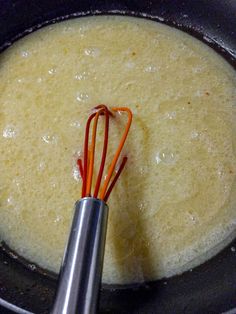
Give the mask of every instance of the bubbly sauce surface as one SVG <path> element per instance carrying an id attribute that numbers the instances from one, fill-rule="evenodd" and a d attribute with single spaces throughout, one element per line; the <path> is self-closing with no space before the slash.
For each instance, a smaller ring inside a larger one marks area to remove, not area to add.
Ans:
<path id="1" fill-rule="evenodd" d="M 72 217 L 74 204 L 80 197 L 81 179 L 75 165 L 77 157 L 82 155 L 85 123 L 91 108 L 100 103 L 130 107 L 134 115 L 132 127 L 125 148 L 129 158 L 127 165 L 112 194 L 109 203 L 110 208 L 103 281 L 107 283 L 127 283 L 151 280 L 179 273 L 204 261 L 216 253 L 234 237 L 236 218 L 236 190 L 235 125 L 236 85 L 235 72 L 224 60 L 209 48 L 190 36 L 172 28 L 146 20 L 123 17 L 91 17 L 72 20 L 47 27 L 20 40 L 0 56 L 0 173 L 0 238 L 25 258 L 47 269 L 58 272 Z M 111 123 L 108 160 L 112 157 L 124 126 L 125 117 L 121 116 Z M 103 138 L 103 127 L 100 127 L 98 136 L 100 146 Z"/>

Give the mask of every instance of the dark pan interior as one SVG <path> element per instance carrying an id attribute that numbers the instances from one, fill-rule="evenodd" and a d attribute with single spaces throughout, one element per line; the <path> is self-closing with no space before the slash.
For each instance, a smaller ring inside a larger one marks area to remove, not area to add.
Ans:
<path id="1" fill-rule="evenodd" d="M 150 18 L 172 25 L 185 31 L 204 41 L 220 53 L 236 68 L 236 0 L 230 0 L 225 1 L 219 0 L 189 0 L 183 1 L 171 0 L 51 0 L 0 0 L 0 45 L 2 51 L 13 41 L 27 33 L 26 30 L 31 28 L 35 29 L 38 25 L 43 25 L 56 19 L 85 11 L 87 15 L 97 14 L 116 13 L 140 16 L 144 13 Z M 232 247 L 236 246 L 236 240 L 218 255 L 202 265 L 181 275 L 165 280 L 149 283 L 141 287 L 115 289 L 118 287 L 103 287 L 100 302 L 100 312 L 116 314 L 129 313 L 143 313 L 152 314 L 156 313 L 175 314 L 193 313 L 209 314 L 220 313 L 236 307 L 236 253 Z M 51 305 L 56 286 L 56 281 L 36 272 L 31 271 L 11 257 L 4 250 L 0 250 L 0 305 L 13 309 L 19 313 L 25 313 L 20 307 L 35 313 L 48 313 Z M 9 313 L 1 306 L 0 313 Z"/>

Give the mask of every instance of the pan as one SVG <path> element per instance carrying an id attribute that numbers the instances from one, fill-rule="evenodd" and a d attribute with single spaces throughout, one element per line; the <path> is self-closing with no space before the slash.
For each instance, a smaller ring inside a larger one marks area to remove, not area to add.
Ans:
<path id="1" fill-rule="evenodd" d="M 12 44 L 11 43 L 30 32 L 45 25 L 65 19 L 88 15 L 107 14 L 116 14 L 143 17 L 167 24 L 187 32 L 201 40 L 221 54 L 232 65 L 236 68 L 236 0 L 187 0 L 183 1 L 177 0 L 44 0 L 0 0 L 0 46 L 2 51 Z M 236 289 L 236 239 L 231 244 L 217 255 L 205 263 L 181 275 L 170 278 L 144 284 L 140 286 L 103 286 L 100 299 L 99 312 L 117 314 L 148 313 L 182 314 L 186 313 L 197 314 L 215 314 L 227 312 L 236 313 Z M 32 267 L 26 262 L 14 255 L 7 247 L 3 246 L 0 250 L 0 313 L 26 313 L 30 312 L 37 313 L 49 313 L 57 284 L 57 279 L 37 267 Z"/>

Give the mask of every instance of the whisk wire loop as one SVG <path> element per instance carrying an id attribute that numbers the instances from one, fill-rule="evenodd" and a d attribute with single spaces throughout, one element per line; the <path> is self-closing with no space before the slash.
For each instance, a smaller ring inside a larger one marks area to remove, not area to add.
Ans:
<path id="1" fill-rule="evenodd" d="M 84 153 L 83 164 L 81 158 L 78 159 L 77 163 L 82 179 L 82 197 L 88 197 L 92 196 L 95 198 L 97 198 L 99 194 L 99 199 L 107 201 L 120 175 L 123 170 L 128 158 L 124 157 L 113 179 L 112 179 L 114 171 L 123 148 L 129 131 L 132 120 L 132 113 L 130 109 L 126 107 L 113 107 L 111 112 L 105 105 L 100 105 L 94 108 L 95 112 L 92 113 L 88 119 L 86 125 L 84 144 Z M 128 120 L 126 124 L 125 129 L 114 156 L 112 162 L 108 168 L 108 172 L 103 184 L 99 193 L 100 188 L 106 160 L 108 146 L 109 128 L 109 120 L 111 116 L 114 116 L 112 111 L 117 112 L 126 112 L 128 115 Z M 93 195 L 91 192 L 93 180 L 94 167 L 96 144 L 96 137 L 97 133 L 98 121 L 100 116 L 105 116 L 105 120 L 104 137 L 102 154 L 100 166 L 97 178 Z M 93 127 L 92 132 L 91 143 L 89 146 L 90 128 L 93 119 Z"/>

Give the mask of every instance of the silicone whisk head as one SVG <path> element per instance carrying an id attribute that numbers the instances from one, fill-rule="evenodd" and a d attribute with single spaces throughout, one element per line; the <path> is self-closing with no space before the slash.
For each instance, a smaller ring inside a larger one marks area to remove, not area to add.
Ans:
<path id="1" fill-rule="evenodd" d="M 115 170 L 119 158 L 127 137 L 132 120 L 132 113 L 130 109 L 126 107 L 112 107 L 110 111 L 105 105 L 99 105 L 94 108 L 92 113 L 89 117 L 86 124 L 84 143 L 84 152 L 83 161 L 80 157 L 77 162 L 82 179 L 82 197 L 90 197 L 99 198 L 106 203 L 127 161 L 127 157 L 123 157 L 122 161 L 119 166 L 116 173 Z M 121 139 L 112 161 L 108 168 L 107 174 L 103 183 L 102 182 L 103 173 L 105 168 L 108 144 L 110 117 L 114 116 L 116 112 L 127 112 L 128 118 L 124 132 Z M 92 194 L 92 186 L 94 169 L 96 138 L 99 117 L 100 118 L 105 120 L 104 138 L 101 161 L 95 185 L 94 191 Z M 93 123 L 91 139 L 90 141 L 90 132 L 91 124 Z"/>

